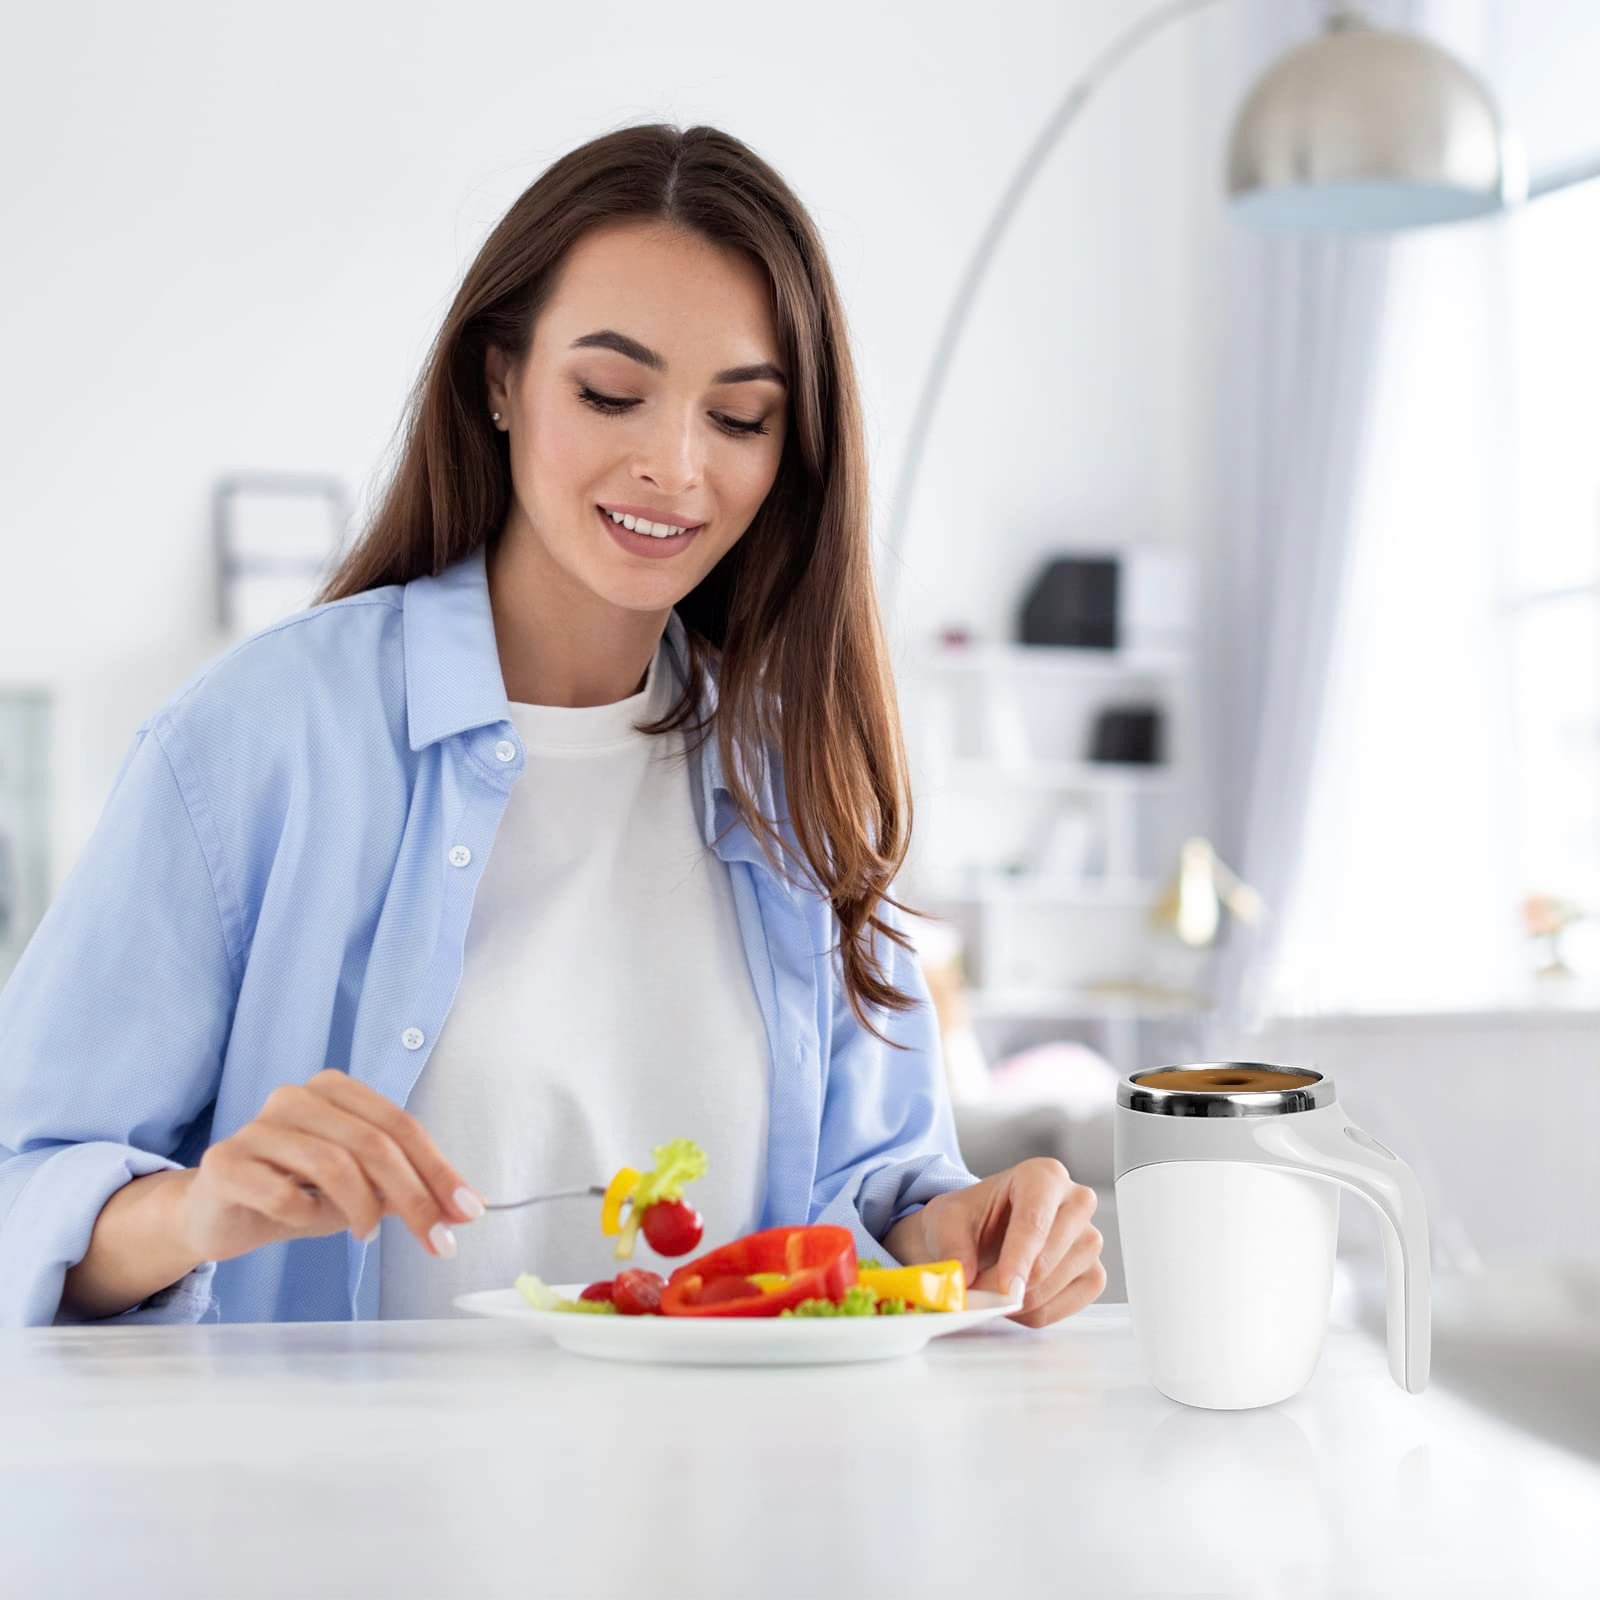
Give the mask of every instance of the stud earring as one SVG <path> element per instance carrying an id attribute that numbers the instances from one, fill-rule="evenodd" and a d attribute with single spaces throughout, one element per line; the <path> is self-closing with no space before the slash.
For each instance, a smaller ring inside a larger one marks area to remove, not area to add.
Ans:
<path id="1" fill-rule="evenodd" d="M 500 419 L 500 412 L 496 411 L 491 414 L 493 422 L 498 423 Z"/>

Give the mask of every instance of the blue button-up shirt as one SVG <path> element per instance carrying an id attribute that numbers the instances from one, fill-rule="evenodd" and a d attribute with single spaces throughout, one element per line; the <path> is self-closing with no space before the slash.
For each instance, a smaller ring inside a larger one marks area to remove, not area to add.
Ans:
<path id="1" fill-rule="evenodd" d="M 255 1118 L 272 1088 L 339 1067 L 404 1106 L 444 1024 L 457 988 L 475 889 L 525 757 L 504 692 L 482 549 L 434 576 L 376 589 L 300 613 L 248 639 L 202 669 L 138 729 L 95 830 L 0 994 L 0 1325 L 82 1321 L 59 1307 L 65 1270 L 85 1255 L 97 1215 L 110 1195 L 136 1176 L 195 1164 L 203 1150 Z M 762 1226 L 831 1220 L 851 1227 L 861 1252 L 882 1254 L 886 1230 L 932 1196 L 975 1181 L 958 1154 L 933 1009 L 918 964 L 889 940 L 880 941 L 892 982 L 921 1004 L 874 1018 L 905 1050 L 892 1050 L 859 1025 L 843 994 L 835 913 L 822 896 L 774 871 L 731 805 L 713 737 L 690 760 L 687 782 L 707 844 L 728 866 L 741 936 L 770 1046 L 770 1129 Z M 381 1240 L 365 1246 L 349 1232 L 271 1244 L 224 1263 L 207 1263 L 109 1322 L 371 1319 L 377 1315 Z M 764 813 L 792 840 L 777 751 L 750 777 Z M 679 682 L 687 666 L 685 626 L 674 611 L 666 629 Z"/>

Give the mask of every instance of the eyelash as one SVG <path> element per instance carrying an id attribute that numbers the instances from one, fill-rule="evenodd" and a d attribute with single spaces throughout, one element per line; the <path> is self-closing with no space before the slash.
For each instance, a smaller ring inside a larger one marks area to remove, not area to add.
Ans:
<path id="1" fill-rule="evenodd" d="M 599 393 L 585 385 L 579 387 L 578 394 L 582 401 L 605 416 L 620 416 L 641 402 L 635 400 L 614 398 Z M 769 430 L 764 423 L 742 424 L 729 419 L 718 418 L 719 425 L 728 433 L 735 437 L 744 438 L 767 434 Z"/>

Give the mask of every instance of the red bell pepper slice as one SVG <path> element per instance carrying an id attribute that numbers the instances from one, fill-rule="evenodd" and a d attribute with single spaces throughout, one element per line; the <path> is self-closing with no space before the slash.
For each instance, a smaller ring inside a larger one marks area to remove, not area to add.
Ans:
<path id="1" fill-rule="evenodd" d="M 773 1316 L 810 1298 L 838 1300 L 857 1279 L 857 1260 L 852 1233 L 841 1225 L 821 1225 L 772 1227 L 742 1237 L 675 1269 L 661 1298 L 660 1313 L 670 1316 Z M 790 1281 L 769 1294 L 746 1281 L 751 1273 L 784 1272 Z"/>

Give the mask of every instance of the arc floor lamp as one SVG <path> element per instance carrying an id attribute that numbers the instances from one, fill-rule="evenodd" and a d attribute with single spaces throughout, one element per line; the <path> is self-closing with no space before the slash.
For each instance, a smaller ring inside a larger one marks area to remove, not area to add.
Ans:
<path id="1" fill-rule="evenodd" d="M 1600 175 L 1600 157 L 1528 182 L 1519 144 L 1503 127 L 1491 94 L 1478 77 L 1448 53 L 1416 35 L 1373 27 L 1341 0 L 1333 0 L 1323 34 L 1289 52 L 1269 68 L 1248 94 L 1233 121 L 1226 163 L 1226 187 L 1233 212 L 1263 229 L 1383 232 L 1479 217 Z M 984 228 L 943 322 L 933 360 L 922 388 L 893 497 L 886 536 L 885 599 L 892 597 L 911 498 L 932 420 L 961 330 L 1006 226 L 1053 148 L 1102 83 L 1139 47 L 1172 24 L 1222 0 L 1168 0 L 1123 30 L 1071 87 L 1020 162 Z"/>

